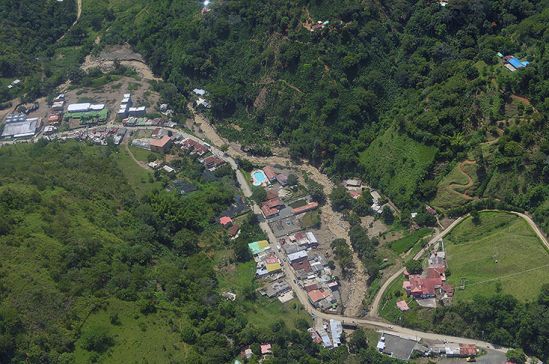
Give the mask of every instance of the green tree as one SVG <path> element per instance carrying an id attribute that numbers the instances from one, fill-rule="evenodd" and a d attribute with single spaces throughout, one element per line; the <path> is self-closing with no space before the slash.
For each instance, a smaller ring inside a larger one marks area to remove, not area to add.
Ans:
<path id="1" fill-rule="evenodd" d="M 506 356 L 507 360 L 515 364 L 525 364 L 527 358 L 522 349 L 511 349 L 507 351 Z"/>
<path id="2" fill-rule="evenodd" d="M 391 208 L 387 207 L 384 207 L 381 215 L 384 222 L 384 223 L 389 225 L 393 224 L 394 220 L 394 215 Z"/>
<path id="3" fill-rule="evenodd" d="M 81 338 L 82 346 L 85 349 L 89 351 L 94 351 L 100 353 L 104 352 L 114 345 L 114 339 L 110 334 L 108 328 L 101 326 L 93 326 L 84 331 Z"/>
<path id="4" fill-rule="evenodd" d="M 406 270 L 411 274 L 421 274 L 423 270 L 422 262 L 419 260 L 414 260 L 412 259 L 406 262 Z"/>
<path id="5" fill-rule="evenodd" d="M 330 195 L 330 199 L 332 204 L 332 209 L 335 211 L 340 211 L 350 209 L 352 205 L 352 199 L 345 188 L 341 187 L 335 187 Z"/>
<path id="6" fill-rule="evenodd" d="M 251 198 L 257 203 L 259 204 L 264 201 L 265 201 L 267 197 L 267 193 L 266 190 L 262 187 L 253 187 L 252 194 Z"/>

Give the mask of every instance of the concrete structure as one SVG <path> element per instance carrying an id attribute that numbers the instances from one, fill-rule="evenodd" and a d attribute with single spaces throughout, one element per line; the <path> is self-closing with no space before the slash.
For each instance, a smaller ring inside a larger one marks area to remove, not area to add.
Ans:
<path id="1" fill-rule="evenodd" d="M 26 138 L 31 137 L 35 135 L 40 126 L 40 119 L 36 118 L 28 118 L 23 114 L 24 118 L 19 115 L 12 116 L 11 118 L 6 118 L 6 123 L 2 132 L 2 138 Z"/>
<path id="2" fill-rule="evenodd" d="M 150 150 L 154 152 L 164 153 L 165 152 L 170 148 L 172 144 L 172 140 L 169 136 L 165 136 L 160 139 L 155 139 L 151 140 L 150 145 Z"/>

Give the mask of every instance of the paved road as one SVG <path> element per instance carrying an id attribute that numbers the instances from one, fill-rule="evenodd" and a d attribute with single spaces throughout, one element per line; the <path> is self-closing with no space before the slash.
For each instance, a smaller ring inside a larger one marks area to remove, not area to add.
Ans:
<path id="1" fill-rule="evenodd" d="M 369 319 L 361 319 L 339 315 L 324 313 L 315 309 L 308 300 L 306 293 L 297 285 L 297 281 L 293 271 L 285 261 L 282 267 L 287 279 L 296 296 L 304 307 L 306 311 L 316 318 L 321 318 L 326 320 L 333 319 L 341 321 L 345 325 L 372 328 L 378 330 L 399 335 L 403 335 L 419 339 L 468 344 L 474 344 L 481 348 L 489 349 L 504 353 L 509 349 L 498 347 L 484 341 L 460 337 L 451 336 L 419 331 L 399 326 L 385 322 L 375 318 Z M 234 159 L 226 154 L 216 147 L 212 145 L 211 149 L 212 153 L 222 158 L 230 164 L 237 176 L 237 180 L 244 195 L 247 197 L 251 197 L 251 190 L 245 178 L 240 171 Z M 272 250 L 282 262 L 284 258 L 276 248 L 277 240 L 269 225 L 265 221 L 261 221 L 260 226 L 267 236 Z M 446 229 L 435 236 L 413 259 L 418 259 L 431 245 L 435 243 L 443 237 L 454 227 L 466 217 L 466 215 L 456 220 Z M 515 214 L 525 219 L 534 229 L 543 242 L 547 245 L 547 241 L 541 232 L 533 222 L 527 215 L 521 213 L 515 212 Z M 201 142 L 199 138 L 173 128 L 164 128 Z M 260 210 L 257 204 L 253 203 L 253 212 L 260 215 Z M 157 127 L 130 127 L 127 129 L 154 129 Z M 386 281 L 385 289 L 392 279 Z"/>

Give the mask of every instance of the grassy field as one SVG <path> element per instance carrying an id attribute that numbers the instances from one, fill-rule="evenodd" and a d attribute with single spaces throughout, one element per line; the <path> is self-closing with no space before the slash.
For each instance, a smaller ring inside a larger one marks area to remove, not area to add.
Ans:
<path id="1" fill-rule="evenodd" d="M 152 174 L 134 162 L 125 149 L 121 147 L 116 157 L 116 158 L 121 170 L 128 180 L 131 186 L 133 187 L 137 194 L 141 196 L 154 189 L 162 187 L 160 182 L 152 182 Z"/>
<path id="2" fill-rule="evenodd" d="M 462 205 L 466 203 L 469 199 L 461 194 L 466 193 L 477 185 L 478 179 L 476 172 L 477 169 L 476 164 L 457 164 L 448 175 L 445 176 L 439 183 L 437 187 L 437 193 L 432 202 L 432 205 L 443 210 Z M 469 180 L 464 172 L 472 178 L 472 185 L 468 187 Z"/>
<path id="3" fill-rule="evenodd" d="M 366 170 L 366 173 L 370 180 L 378 180 L 380 188 L 398 203 L 399 202 L 409 201 L 416 189 L 422 177 L 426 174 L 429 167 L 434 159 L 437 149 L 433 147 L 424 145 L 413 140 L 407 136 L 399 133 L 390 127 L 384 134 L 377 137 L 360 156 L 360 162 Z"/>
<path id="4" fill-rule="evenodd" d="M 400 239 L 390 243 L 390 248 L 398 254 L 401 254 L 411 249 L 417 243 L 423 238 L 431 233 L 433 229 L 427 228 L 421 228 L 407 235 Z"/>
<path id="5" fill-rule="evenodd" d="M 456 300 L 467 300 L 478 294 L 488 296 L 493 294 L 500 290 L 504 293 L 512 294 L 520 300 L 534 299 L 539 293 L 540 287 L 545 283 L 549 283 L 549 255 L 542 243 L 524 220 L 512 214 L 493 212 L 482 212 L 480 216 L 481 222 L 478 226 L 474 225 L 471 218 L 466 219 L 451 232 L 445 239 L 448 263 L 451 274 L 448 279 L 456 288 Z M 465 290 L 458 289 L 462 278 L 466 279 L 466 286 Z"/>
<path id="6" fill-rule="evenodd" d="M 250 323 L 256 327 L 269 328 L 272 324 L 281 319 L 285 322 L 286 326 L 290 328 L 295 328 L 297 320 L 301 318 L 311 323 L 310 317 L 299 302 L 295 298 L 289 302 L 282 304 L 276 299 L 268 299 L 258 294 L 256 301 L 243 301 L 241 297 L 244 290 L 249 287 L 257 288 L 254 281 L 255 277 L 255 261 L 249 261 L 249 262 L 238 264 L 232 269 L 218 273 L 219 286 L 221 291 L 227 290 L 236 293 L 237 297 L 246 308 L 247 313 L 247 317 Z M 216 258 L 221 258 L 221 255 Z"/>
<path id="7" fill-rule="evenodd" d="M 186 345 L 182 342 L 178 333 L 172 329 L 171 321 L 176 329 L 182 319 L 176 316 L 172 311 L 160 311 L 146 315 L 141 314 L 135 302 L 127 302 L 115 299 L 110 299 L 107 306 L 91 314 L 86 321 L 82 328 L 83 336 L 90 330 L 103 327 L 114 340 L 114 345 L 101 358 L 102 363 L 145 363 L 147 358 L 154 358 L 154 362 L 185 362 L 186 354 Z M 82 337 L 75 344 L 75 362 L 80 363 L 93 362 L 93 358 L 96 354 L 86 350 L 82 346 Z M 111 316 L 118 315 L 120 324 L 111 324 Z"/>

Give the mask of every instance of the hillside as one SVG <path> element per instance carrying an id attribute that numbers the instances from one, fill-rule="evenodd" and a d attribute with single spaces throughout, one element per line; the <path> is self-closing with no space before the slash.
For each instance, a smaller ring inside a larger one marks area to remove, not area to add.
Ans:
<path id="1" fill-rule="evenodd" d="M 117 17 L 103 39 L 111 43 L 129 42 L 146 57 L 155 72 L 188 97 L 193 87 L 206 87 L 213 102 L 212 115 L 224 135 L 249 147 L 285 146 L 294 158 L 306 158 L 335 176 L 362 175 L 402 205 L 417 206 L 420 201 L 429 202 L 436 196 L 438 183 L 451 171 L 451 166 L 471 154 L 481 167 L 476 197 L 505 203 L 516 208 L 530 210 L 547 228 L 547 170 L 543 164 L 548 152 L 546 120 L 548 90 L 545 71 L 548 60 L 542 38 L 547 29 L 549 14 L 542 1 L 526 0 L 516 4 L 500 1 L 463 2 L 453 0 L 445 8 L 432 1 L 401 2 L 303 1 L 296 2 L 276 1 L 263 2 L 245 1 L 213 2 L 209 12 L 202 14 L 196 3 L 159 1 L 134 5 L 125 10 L 113 5 Z M 361 153 L 374 160 L 386 158 L 378 140 L 391 128 L 397 133 L 396 140 L 411 140 L 420 148 L 437 148 L 434 160 L 413 166 L 415 177 L 411 178 L 409 170 L 415 157 L 399 154 L 394 166 L 409 166 L 392 172 L 369 162 L 358 163 Z M 530 60 L 527 68 L 511 73 L 497 56 L 497 51 Z M 328 21 L 324 26 L 311 27 L 318 21 Z M 396 181 L 408 180 L 407 187 Z"/>
<path id="2" fill-rule="evenodd" d="M 139 167 L 134 171 L 125 163 L 133 163 L 116 148 L 73 143 L 39 143 L 5 146 L 0 149 L 0 211 L 0 252 L 2 259 L 0 266 L 0 357 L 1 363 L 87 363 L 91 362 L 114 363 L 128 362 L 217 363 L 232 362 L 244 347 L 249 346 L 258 354 L 259 344 L 270 341 L 280 362 L 297 362 L 305 358 L 311 362 L 372 361 L 389 364 L 398 362 L 376 352 L 364 343 L 350 355 L 346 347 L 327 352 L 311 342 L 307 329 L 311 321 L 296 301 L 284 304 L 255 295 L 255 264 L 234 256 L 236 247 L 264 237 L 252 220 L 243 219 L 241 237 L 230 242 L 217 222 L 217 215 L 233 201 L 232 176 L 226 175 L 218 181 L 204 182 L 194 178 L 190 167 L 187 176 L 199 189 L 187 196 L 159 189 L 149 172 Z M 151 184 L 143 198 L 138 198 L 133 189 L 134 184 Z M 220 296 L 226 289 L 237 293 L 236 301 L 228 301 Z M 136 180 L 129 184 L 126 175 L 131 173 Z"/>

